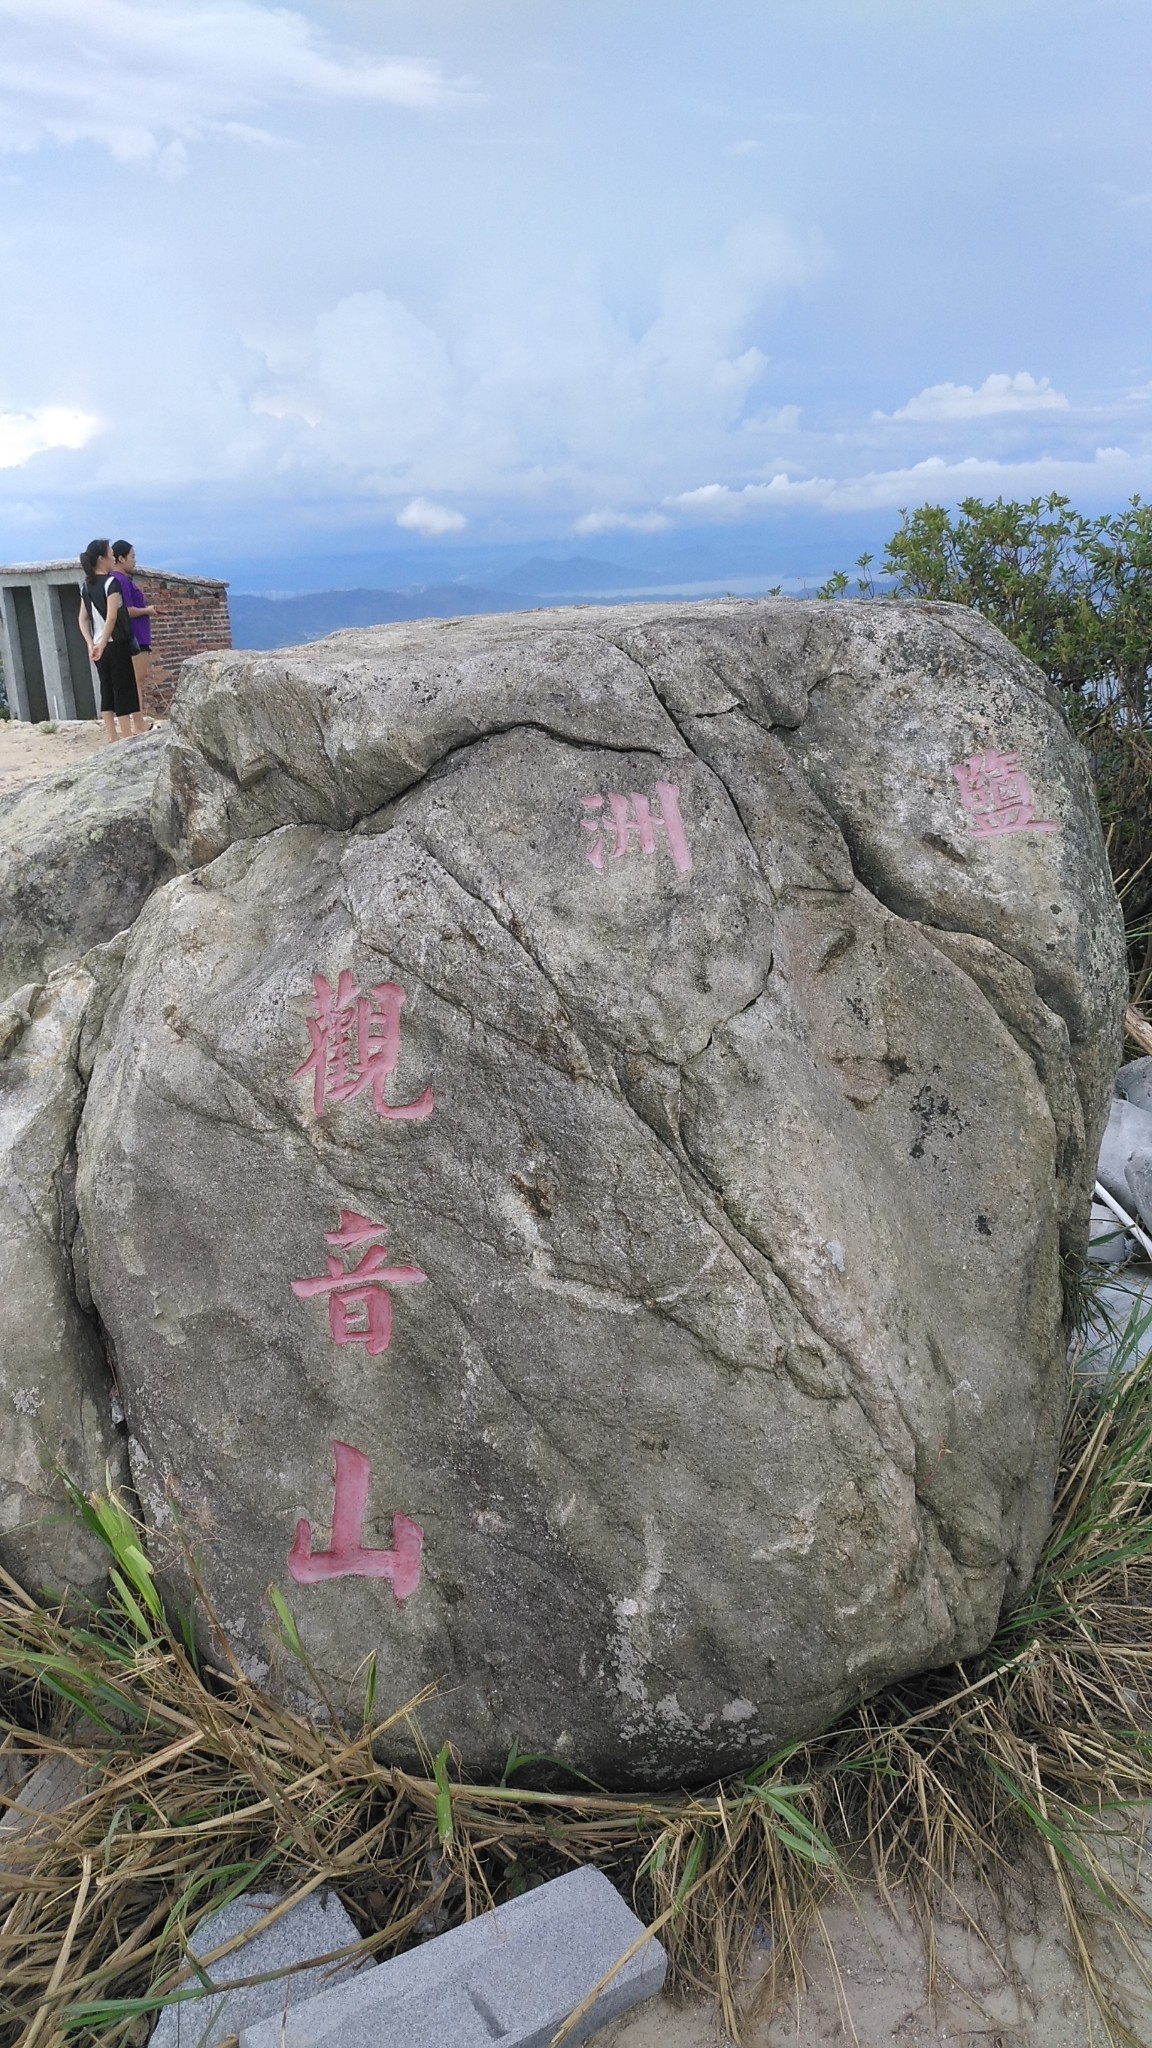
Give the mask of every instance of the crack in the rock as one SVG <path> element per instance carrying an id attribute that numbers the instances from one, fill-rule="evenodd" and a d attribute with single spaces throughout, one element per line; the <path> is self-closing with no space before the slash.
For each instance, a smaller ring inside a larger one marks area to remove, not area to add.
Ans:
<path id="1" fill-rule="evenodd" d="M 263 1137 L 283 1128 L 283 1118 L 278 1118 L 261 1125 L 252 1122 L 246 1123 L 236 1114 L 199 1101 L 192 1103 L 182 1099 L 155 1076 L 143 1077 L 143 1084 L 149 1088 L 155 1099 L 201 1120 L 238 1134 L 247 1133 L 253 1137 Z M 230 1082 L 237 1084 L 258 1107 L 263 1106 L 257 1093 L 220 1058 L 216 1058 L 191 1027 L 186 1027 L 180 1035 L 190 1040 L 198 1050 L 208 1056 Z"/>
<path id="2" fill-rule="evenodd" d="M 489 725 L 437 752 L 422 767 L 414 768 L 409 780 L 365 800 L 364 807 L 333 816 L 282 819 L 259 830 L 244 830 L 233 841 L 258 842 L 286 826 L 306 825 L 341 833 L 354 832 L 371 819 L 407 797 L 456 758 L 495 738 L 523 731 L 535 731 L 558 744 L 582 751 L 613 754 L 628 757 L 639 755 L 661 761 L 671 758 L 659 748 L 643 744 L 623 745 L 604 739 L 592 740 L 558 730 L 542 720 L 519 718 Z M 237 796 L 244 796 L 251 785 L 243 784 L 229 762 L 221 762 L 202 738 L 182 730 L 174 736 L 203 758 Z M 317 789 L 296 774 L 287 761 L 275 759 L 267 772 L 280 772 L 293 787 L 323 801 L 326 809 L 332 793 Z M 655 691 L 651 690 L 674 735 L 680 730 Z M 323 729 L 318 726 L 320 752 L 336 773 L 336 765 L 323 742 Z"/>
<path id="3" fill-rule="evenodd" d="M 493 904 L 452 867 L 442 851 L 432 847 L 422 836 L 419 843 L 427 855 L 469 899 L 484 909 L 494 922 L 516 945 L 552 992 L 562 1019 L 588 1061 L 589 1068 L 594 1076 L 596 1068 L 582 1031 L 571 1016 L 563 995 L 539 955 L 531 946 L 513 913 L 503 918 Z"/>
<path id="4" fill-rule="evenodd" d="M 680 1157 L 632 1099 L 622 1084 L 613 1064 L 611 1049 L 609 1047 L 606 1061 L 598 1070 L 585 1040 L 572 1024 L 573 1031 L 583 1050 L 588 1054 L 594 1084 L 604 1086 L 645 1129 L 672 1163 L 677 1179 L 682 1185 L 685 1165 L 690 1166 L 693 1171 L 698 1171 L 686 1148 Z M 429 855 L 467 894 L 489 911 L 495 921 L 516 943 L 535 967 L 548 987 L 552 989 L 566 1021 L 572 1023 L 559 991 L 543 963 L 521 934 L 506 924 L 493 907 L 484 897 L 480 896 L 461 879 L 441 856 L 430 848 L 425 848 Z M 729 1017 L 717 1020 L 702 1051 L 706 1051 L 713 1041 L 716 1031 L 746 1012 L 764 995 L 766 982 L 751 998 Z M 624 1057 L 647 1057 L 642 1050 L 625 1047 L 619 1049 Z M 754 1269 L 741 1257 L 741 1262 L 761 1292 L 761 1283 Z M 765 1262 L 773 1272 L 785 1292 L 789 1292 L 781 1277 L 777 1274 L 770 1260 L 765 1257 Z M 808 1320 L 793 1300 L 793 1306 L 801 1321 L 809 1327 Z M 701 1219 L 716 1227 L 700 1208 Z M 678 1070 L 682 1072 L 686 1062 L 679 1062 Z M 727 1218 L 733 1229 L 737 1228 L 731 1218 Z M 699 1052 L 688 1057 L 699 1058 Z"/>
<path id="5" fill-rule="evenodd" d="M 92 1334 L 102 1370 L 106 1426 L 120 1446 L 131 1494 L 129 1508 L 139 1514 L 140 1504 L 136 1495 L 130 1455 L 130 1436 L 117 1370 L 115 1347 L 94 1299 L 85 1272 L 83 1298 L 74 1254 L 78 1236 L 86 1243 L 75 1194 L 80 1128 L 86 1108 L 89 1088 L 79 1065 L 79 1050 L 88 1003 L 98 991 L 94 985 L 76 1028 L 75 1041 L 66 1058 L 78 1085 L 75 1112 L 63 1157 L 53 1179 L 59 1207 L 59 1231 L 57 1241 L 62 1258 L 66 1290 L 78 1314 Z"/>
<path id="6" fill-rule="evenodd" d="M 690 754 L 717 782 L 724 791 L 735 814 L 760 876 L 773 899 L 775 895 L 764 869 L 758 848 L 753 840 L 739 803 L 725 778 L 713 764 L 705 759 L 693 745 L 678 716 L 671 708 L 642 661 L 627 648 L 620 649 L 646 679 L 650 688 Z M 718 717 L 728 715 L 728 711 L 708 714 L 684 714 Z M 753 723 L 761 724 L 761 729 L 772 731 L 771 726 L 765 727 L 762 721 L 753 718 Z M 745 708 L 740 700 L 736 708 Z"/>
<path id="7" fill-rule="evenodd" d="M 1046 1047 L 1040 1035 L 1010 1010 L 1010 996 L 1002 996 L 997 988 L 986 986 L 977 974 L 941 945 L 939 952 L 989 1007 L 1005 1031 L 1029 1061 L 1043 1096 L 1053 1128 L 1058 1178 L 1068 1179 L 1070 1160 L 1076 1149 L 1075 1129 L 1063 1130 L 1052 1098 L 1057 1084 L 1048 1085 L 1052 1069 L 1061 1062 L 1061 1049 Z M 949 932 L 956 937 L 970 937 L 988 945 L 1005 960 L 1016 960 L 1027 972 L 1039 1007 L 1068 1032 L 1066 1066 L 1068 1078 L 1082 1114 L 1085 1108 L 1074 1053 L 1076 1046 L 1065 1018 L 1042 999 L 1032 968 L 996 942 L 979 935 L 920 920 L 906 920 L 914 928 L 921 927 L 927 936 L 934 932 Z"/>
<path id="8" fill-rule="evenodd" d="M 715 1023 L 705 1044 L 680 1064 L 680 1072 L 691 1062 L 701 1059 L 712 1049 L 717 1032 L 726 1030 L 749 1012 L 762 1000 L 770 985 L 775 963 L 770 959 L 766 979 L 747 1002 Z"/>
<path id="9" fill-rule="evenodd" d="M 460 997 L 452 995 L 429 979 L 428 975 L 407 958 L 398 946 L 395 950 L 365 935 L 357 924 L 358 939 L 364 949 L 398 965 L 406 975 L 416 981 L 436 1000 L 465 1017 L 477 1029 L 518 1047 L 567 1079 L 577 1081 L 591 1077 L 576 1072 L 571 1065 L 551 1056 L 539 1045 L 515 1032 L 506 1025 L 479 1015 Z M 449 871 L 443 862 L 437 862 L 447 875 Z M 586 1052 L 583 1042 L 577 1039 L 581 1050 Z"/>
<path id="10" fill-rule="evenodd" d="M 1091 1105 L 1085 1100 L 1082 1080 L 1074 1055 L 1089 1042 L 1078 1030 L 1073 1005 L 1069 999 L 1061 1000 L 1063 989 L 1038 971 L 1038 964 L 1006 943 L 1001 935 L 993 939 L 985 932 L 972 930 L 968 925 L 947 921 L 938 915 L 927 915 L 927 905 L 907 915 L 892 908 L 870 879 L 865 885 L 891 917 L 909 927 L 923 926 L 927 932 L 937 931 L 991 945 L 1005 957 L 1014 961 L 1029 974 L 1040 1002 L 1065 1025 L 1068 1035 L 1073 1083 L 1085 1118 Z M 1016 1034 L 996 1003 L 967 969 L 949 955 L 944 955 L 988 1003 L 1013 1038 Z M 1047 1102 L 1047 1089 L 1038 1071 L 1038 1077 Z M 1022 1043 L 1022 1048 L 1035 1061 L 1030 1049 Z"/>
<path id="11" fill-rule="evenodd" d="M 711 1180 L 702 1164 L 693 1157 L 681 1133 L 686 1158 L 709 1190 L 712 1199 L 723 1215 L 731 1231 L 767 1266 L 801 1326 L 819 1340 L 842 1366 L 846 1393 L 854 1402 L 875 1439 L 881 1453 L 897 1464 L 897 1454 L 883 1426 L 883 1418 L 872 1412 L 875 1403 L 868 1402 L 869 1382 L 858 1370 L 850 1352 L 818 1325 L 806 1306 L 802 1305 L 787 1278 L 769 1252 L 744 1232 L 728 1207 L 724 1191 Z M 756 1277 L 744 1258 L 746 1269 Z M 916 1437 L 909 1432 L 914 1449 Z"/>
<path id="12" fill-rule="evenodd" d="M 502 1391 L 509 1404 L 545 1442 L 565 1471 L 583 1485 L 587 1475 L 574 1461 L 568 1449 L 558 1441 L 543 1416 L 534 1410 L 522 1392 L 510 1384 L 489 1357 L 487 1348 L 478 1346 L 453 1285 L 452 1276 L 449 1272 L 438 1277 L 437 1288 L 464 1333 L 461 1356 L 470 1355 L 476 1358 L 478 1365 L 489 1374 Z"/>

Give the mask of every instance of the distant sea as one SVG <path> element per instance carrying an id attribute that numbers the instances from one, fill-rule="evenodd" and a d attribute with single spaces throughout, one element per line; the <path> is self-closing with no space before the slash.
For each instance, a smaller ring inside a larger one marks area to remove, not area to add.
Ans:
<path id="1" fill-rule="evenodd" d="M 636 599 L 669 601 L 698 600 L 711 596 L 764 594 L 766 586 L 762 579 L 739 578 L 725 582 L 654 581 L 620 565 L 578 557 L 563 560 L 533 558 L 488 587 L 463 581 L 389 589 L 338 589 L 273 597 L 233 591 L 228 595 L 235 647 L 258 650 L 305 644 L 342 629 L 424 618 L 448 618 L 527 610 L 550 605 L 563 606 L 618 603 Z"/>

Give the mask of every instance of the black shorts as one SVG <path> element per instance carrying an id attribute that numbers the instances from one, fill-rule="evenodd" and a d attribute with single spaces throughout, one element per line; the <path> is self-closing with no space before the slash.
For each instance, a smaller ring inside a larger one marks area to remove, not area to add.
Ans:
<path id="1" fill-rule="evenodd" d="M 139 712 L 140 705 L 132 657 L 127 645 L 112 642 L 97 664 L 101 687 L 101 713 L 113 712 L 118 717 L 130 716 Z"/>

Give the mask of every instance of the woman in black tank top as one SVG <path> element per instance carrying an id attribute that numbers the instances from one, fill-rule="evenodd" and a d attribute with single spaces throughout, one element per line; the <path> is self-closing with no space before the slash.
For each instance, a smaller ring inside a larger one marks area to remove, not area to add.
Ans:
<path id="1" fill-rule="evenodd" d="M 133 639 L 125 606 L 113 573 L 113 562 L 109 540 L 92 541 L 79 558 L 85 577 L 78 620 L 100 680 L 101 713 L 108 742 L 145 733 L 146 727 L 141 712 L 132 657 Z"/>

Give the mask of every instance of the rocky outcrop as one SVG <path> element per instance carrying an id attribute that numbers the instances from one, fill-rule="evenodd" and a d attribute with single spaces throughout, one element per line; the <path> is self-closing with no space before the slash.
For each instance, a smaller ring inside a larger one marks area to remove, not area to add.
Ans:
<path id="1" fill-rule="evenodd" d="M 28 987 L 0 1008 L 0 1415 L 0 1564 L 38 1596 L 100 1592 L 108 1559 L 71 1507 L 62 1474 L 86 1490 L 124 1485 L 128 1477 L 123 1434 L 114 1421 L 109 1367 L 94 1320 L 79 1306 L 70 1252 L 74 1233 L 75 1132 L 83 1099 L 82 1049 L 85 1021 L 99 986 L 100 961 L 59 972 L 45 988 Z"/>
<path id="2" fill-rule="evenodd" d="M 109 747 L 66 769 L 0 796 L 0 999 L 31 982 L 43 982 L 54 969 L 75 961 L 88 948 L 107 941 L 134 921 L 145 899 L 172 868 L 153 837 L 150 810 L 164 739 L 160 732 Z"/>
<path id="3" fill-rule="evenodd" d="M 1046 1526 L 1064 1393 L 1058 1248 L 1084 1244 L 1090 1183 L 1118 1053 L 1124 952 L 1085 767 L 1043 680 L 996 634 L 954 607 L 779 602 L 523 616 L 353 633 L 276 657 L 206 656 L 186 667 L 156 791 L 155 830 L 182 872 L 143 907 L 105 1016 L 81 1127 L 77 1199 L 92 1300 L 117 1364 L 137 1486 L 160 1558 L 178 1527 L 247 1668 L 277 1685 L 307 1682 L 271 1664 L 268 1585 L 286 1591 L 313 1661 L 338 1693 L 375 1649 L 395 1700 L 440 1681 L 422 1724 L 478 1769 L 499 1764 L 514 1739 L 615 1781 L 655 1782 L 739 1765 L 896 1675 L 975 1651 L 1029 1576 Z"/>

